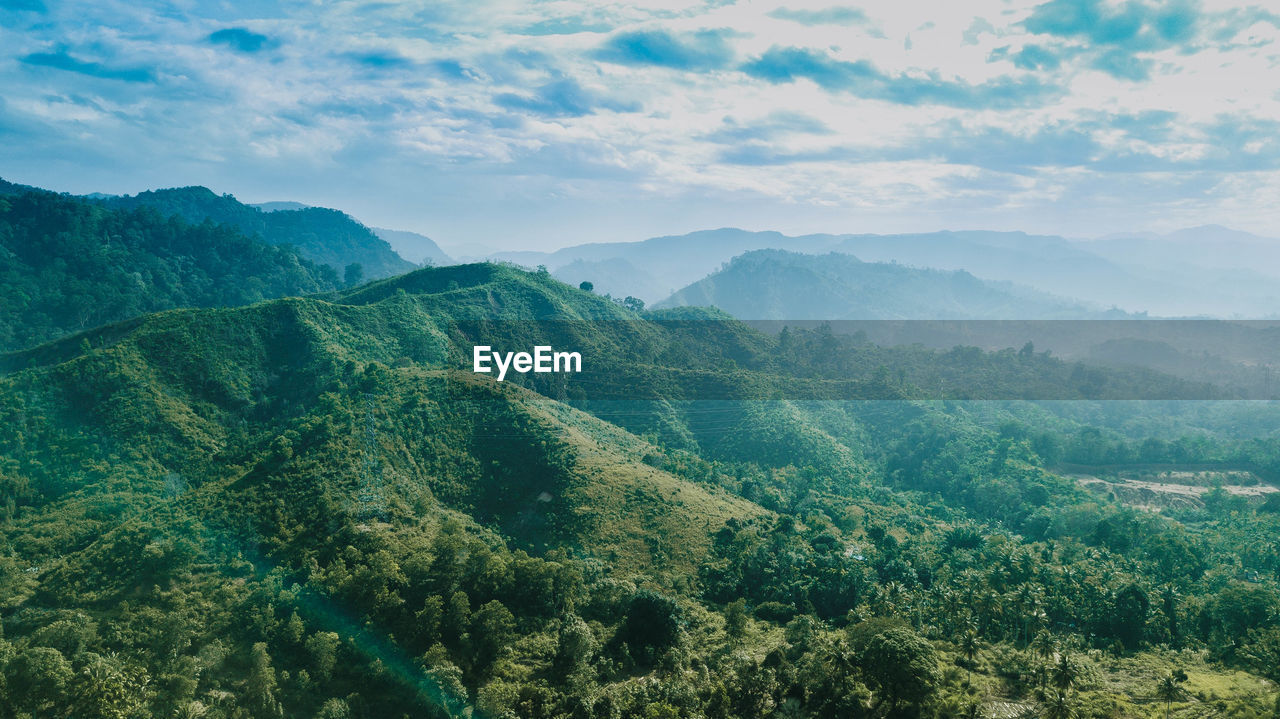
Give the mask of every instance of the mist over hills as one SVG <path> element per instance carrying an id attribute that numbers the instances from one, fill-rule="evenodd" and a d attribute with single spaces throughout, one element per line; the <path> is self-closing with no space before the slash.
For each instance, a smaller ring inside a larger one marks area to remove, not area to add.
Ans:
<path id="1" fill-rule="evenodd" d="M 587 244 L 546 253 L 505 251 L 492 256 L 530 267 L 541 263 L 566 282 L 592 281 L 603 292 L 656 302 L 713 272 L 734 257 L 753 250 L 776 249 L 805 253 L 839 252 L 853 255 L 866 262 L 893 262 L 920 268 L 963 270 L 980 279 L 1012 283 L 1100 307 L 1163 316 L 1269 317 L 1280 311 L 1280 302 L 1266 268 L 1276 266 L 1271 257 L 1277 242 L 1236 233 L 1227 239 L 1243 247 L 1238 260 L 1231 249 L 1208 250 L 1198 243 L 1211 236 L 1223 240 L 1222 232 L 1190 231 L 1163 239 L 1085 241 L 1016 232 L 966 231 L 892 235 L 841 235 L 821 234 L 798 236 L 726 228 L 632 242 Z M 1217 259 L 1207 264 L 1201 260 L 1211 254 Z"/>
<path id="2" fill-rule="evenodd" d="M 1148 278 L 1175 282 L 1185 293 L 1184 304 L 1203 307 L 1199 313 L 1256 317 L 1273 317 L 1280 313 L 1280 241 L 1215 225 L 1209 225 L 1163 234 L 1121 234 L 1078 243 L 1080 247 L 1112 261 L 1132 268 L 1135 274 Z"/>
<path id="3" fill-rule="evenodd" d="M 388 242 L 395 251 L 402 257 L 419 265 L 432 265 L 439 266 L 455 264 L 455 260 L 443 251 L 430 237 L 414 232 L 373 227 L 369 228 L 380 238 Z"/>
<path id="4" fill-rule="evenodd" d="M 725 267 L 677 292 L 656 307 L 687 305 L 717 307 L 740 319 L 758 320 L 865 319 L 1065 319 L 1102 318 L 1110 315 L 1024 288 L 979 280 L 967 272 L 918 269 L 896 264 L 863 262 L 854 256 L 832 252 L 816 256 L 775 250 L 755 250 L 733 258 Z"/>

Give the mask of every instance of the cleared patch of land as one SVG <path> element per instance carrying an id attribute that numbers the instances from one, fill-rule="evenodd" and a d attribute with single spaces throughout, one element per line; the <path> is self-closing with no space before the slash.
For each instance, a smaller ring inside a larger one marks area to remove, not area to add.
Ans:
<path id="1" fill-rule="evenodd" d="M 1125 505 L 1154 510 L 1171 507 L 1203 507 L 1202 496 L 1219 487 L 1228 494 L 1258 498 L 1280 491 L 1277 487 L 1266 483 L 1251 472 L 1240 470 L 1203 471 L 1189 470 L 1169 470 L 1160 472 L 1132 471 L 1103 477 L 1090 474 L 1074 473 L 1067 475 L 1089 491 L 1104 496 L 1113 496 Z"/>

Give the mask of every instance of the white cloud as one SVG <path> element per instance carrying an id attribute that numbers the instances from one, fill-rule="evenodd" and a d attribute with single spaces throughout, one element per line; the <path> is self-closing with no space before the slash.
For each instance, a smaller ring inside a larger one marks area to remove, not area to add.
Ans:
<path id="1" fill-rule="evenodd" d="M 1038 3 L 997 0 L 933 4 L 928 17 L 896 0 L 812 3 L 810 14 L 779 14 L 780 2 L 725 3 L 494 2 L 419 3 L 226 6 L 66 2 L 26 28 L 0 29 L 0 43 L 11 55 L 0 71 L 6 91 L 0 130 L 24 139 L 0 145 L 0 175 L 71 191 L 118 191 L 202 181 L 220 191 L 336 204 L 380 225 L 399 224 L 459 240 L 495 241 L 480 235 L 508 228 L 524 242 L 550 244 L 691 229 L 702 223 L 770 226 L 793 231 L 987 226 L 1083 234 L 1161 225 L 1174 218 L 1266 229 L 1280 218 L 1264 197 L 1278 184 L 1280 157 L 1257 123 L 1280 117 L 1276 41 L 1280 28 L 1256 7 L 1205 1 L 1193 40 L 1123 50 L 1150 70 L 1148 80 L 1135 82 L 1101 66 L 1091 40 L 1030 33 L 1024 24 Z M 714 29 L 728 53 L 700 54 L 696 71 L 649 54 Z M 801 48 L 814 65 L 749 75 L 739 68 L 775 48 Z M 632 54 L 599 61 L 595 50 L 617 34 L 641 31 L 659 42 L 628 44 Z M 209 43 L 210 33 L 236 27 L 271 40 L 256 50 Z M 1054 55 L 1057 66 L 1026 69 L 1015 57 L 1033 44 Z M 1013 103 L 1008 96 L 1031 82 L 1051 90 Z M 1096 188 L 1126 186 L 1124 212 Z M 71 173 L 78 154 L 113 158 Z M 121 72 L 144 70 L 151 82 L 123 82 Z M 794 117 L 785 132 L 776 127 L 780 113 Z"/>

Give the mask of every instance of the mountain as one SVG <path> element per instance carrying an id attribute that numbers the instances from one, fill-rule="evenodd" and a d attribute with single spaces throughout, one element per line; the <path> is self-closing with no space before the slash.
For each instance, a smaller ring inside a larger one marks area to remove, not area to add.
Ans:
<path id="1" fill-rule="evenodd" d="M 388 244 L 368 228 L 338 210 L 312 207 L 266 211 L 240 202 L 230 195 L 218 195 L 203 187 L 184 187 L 143 192 L 133 196 L 112 197 L 100 200 L 105 205 L 114 209 L 152 208 L 165 216 L 179 216 L 188 222 L 198 224 L 208 219 L 216 223 L 232 225 L 248 235 L 260 237 L 270 244 L 295 246 L 302 256 L 318 264 L 326 264 L 343 274 L 348 265 L 359 264 L 364 278 L 380 278 L 410 271 L 417 266 L 398 256 Z"/>
<path id="2" fill-rule="evenodd" d="M 643 297 L 660 297 L 669 292 L 664 281 L 637 267 L 626 259 L 614 258 L 599 261 L 575 260 L 554 270 L 553 276 L 571 285 L 579 285 L 583 282 L 591 282 L 594 288 L 603 293 L 613 293 L 622 298 L 629 296 Z"/>
<path id="3" fill-rule="evenodd" d="M 271 201 L 262 203 L 251 203 L 250 206 L 265 212 L 288 211 L 305 209 L 311 206 L 305 204 L 293 201 Z"/>
<path id="4" fill-rule="evenodd" d="M 311 263 L 292 248 L 271 245 L 229 226 L 165 218 L 151 208 L 111 209 L 96 202 L 6 183 L 0 187 L 0 351 L 18 349 L 92 327 L 174 307 L 205 307 L 247 304 L 269 298 L 334 290 L 339 284 L 336 274 L 328 267 Z"/>
<path id="5" fill-rule="evenodd" d="M 713 272 L 738 254 L 759 249 L 776 249 L 805 253 L 837 252 L 854 255 L 867 262 L 891 262 L 923 268 L 964 270 L 981 279 L 1016 283 L 1058 295 L 1088 301 L 1105 307 L 1116 305 L 1132 311 L 1141 311 L 1177 293 L 1173 285 L 1141 277 L 1062 238 L 1002 232 L 946 232 L 894 235 L 827 235 L 786 236 L 776 232 L 754 232 L 726 228 L 629 243 L 601 243 L 576 246 L 549 253 L 501 253 L 495 256 L 527 266 L 542 264 L 555 272 L 574 262 L 599 262 L 621 258 L 640 270 L 634 278 L 620 278 L 616 285 L 609 275 L 596 289 L 620 296 L 631 294 L 653 303 Z M 665 291 L 654 294 L 653 277 L 659 277 L 672 286 Z"/>
<path id="6" fill-rule="evenodd" d="M 980 319 L 1075 318 L 1102 315 L 1033 291 L 981 281 L 967 272 L 918 269 L 895 264 L 863 262 L 848 254 L 807 255 L 777 250 L 757 250 L 734 258 L 722 269 L 676 293 L 657 306 L 715 306 L 740 319 L 763 320 L 858 319 Z"/>
<path id="7" fill-rule="evenodd" d="M 1179 314 L 1187 310 L 1171 311 L 1174 306 L 1169 299 L 1180 294 L 1177 285 L 1139 276 L 1129 269 L 1097 256 L 1061 237 L 1032 235 L 1020 232 L 946 231 L 930 233 L 895 235 L 845 235 L 833 249 L 855 255 L 867 262 L 890 262 L 947 270 L 965 270 L 982 279 L 1017 283 L 1059 296 L 1075 298 L 1105 307 L 1117 307 L 1132 312 L 1148 311 L 1163 314 Z"/>
<path id="8" fill-rule="evenodd" d="M 595 243 L 566 248 L 550 253 L 528 252 L 503 252 L 492 255 L 494 259 L 509 261 L 528 267 L 544 265 L 554 272 L 563 272 L 566 280 L 591 281 L 598 291 L 620 297 L 635 296 L 648 302 L 657 302 L 678 289 L 706 275 L 731 258 L 749 250 L 772 248 L 806 250 L 825 247 L 826 241 L 789 238 L 775 232 L 750 232 L 729 228 L 655 238 L 639 242 Z M 618 261 L 625 262 L 634 272 L 618 272 Z M 605 271 L 600 277 L 589 276 L 589 270 L 596 267 Z"/>
<path id="9" fill-rule="evenodd" d="M 1189 230 L 1158 241 L 1153 237 L 1088 241 L 1016 232 L 966 231 L 885 235 L 863 234 L 785 236 L 776 232 L 751 232 L 729 228 L 630 242 L 585 244 L 550 252 L 501 252 L 490 256 L 529 267 L 542 265 L 568 281 L 592 281 L 598 291 L 621 297 L 632 295 L 653 303 L 710 274 L 732 258 L 751 250 L 776 249 L 809 254 L 831 252 L 851 254 L 867 262 L 895 263 L 922 268 L 965 271 L 983 280 L 1012 283 L 1105 308 L 1170 317 L 1202 316 L 1264 318 L 1280 313 L 1280 297 L 1266 268 L 1275 266 L 1276 242 L 1212 227 Z M 634 272 L 616 272 L 619 260 L 630 264 Z"/>
<path id="10" fill-rule="evenodd" d="M 1280 271 L 1272 268 L 1280 267 L 1280 240 L 1261 236 L 1217 225 L 1204 225 L 1163 234 L 1147 233 L 1115 234 L 1092 240 L 1077 241 L 1078 245 L 1102 256 L 1123 262 L 1161 267 L 1185 265 L 1217 269 L 1232 269 L 1251 268 L 1274 275 Z"/>
<path id="11" fill-rule="evenodd" d="M 1208 225 L 1160 235 L 1155 234 L 1117 235 L 1076 243 L 1082 248 L 1116 263 L 1131 267 L 1136 274 L 1176 282 L 1183 289 L 1181 304 L 1196 309 L 1185 314 L 1206 314 L 1252 318 L 1280 316 L 1280 241 L 1215 225 Z"/>
<path id="12" fill-rule="evenodd" d="M 455 260 L 448 255 L 429 237 L 416 233 L 408 231 L 379 228 L 371 228 L 376 235 L 390 244 L 392 248 L 402 257 L 419 264 L 439 266 L 455 264 Z"/>
<path id="13" fill-rule="evenodd" d="M 1271 706 L 1280 593 L 1270 543 L 1277 523 L 1259 486 L 1205 479 L 1203 500 L 1168 503 L 1182 514 L 1139 513 L 1121 502 L 1161 483 L 1109 493 L 1053 471 L 1060 460 L 1101 473 L 1179 462 L 1265 474 L 1280 468 L 1274 408 L 1215 404 L 1212 411 L 1103 402 L 1069 410 L 1033 403 L 905 401 L 840 402 L 794 399 L 803 382 L 859 382 L 867 399 L 903 397 L 912 384 L 948 384 L 983 398 L 1009 387 L 1168 381 L 1155 375 L 1083 367 L 1034 353 L 888 348 L 814 329 L 765 336 L 718 312 L 684 308 L 639 313 L 551 278 L 495 263 L 424 269 L 318 297 L 274 299 L 243 307 L 169 310 L 1 356 L 0 364 L 0 642 L 0 709 L 6 716 L 367 717 L 399 716 L 646 717 L 838 716 L 947 716 L 1036 703 L 1035 675 L 1066 663 L 1074 698 L 1109 709 L 1145 700 L 1173 654 L 1196 687 L 1230 687 L 1233 701 L 1259 717 Z M 469 370 L 470 347 L 526 348 L 539 342 L 583 351 L 584 372 L 500 382 Z M 1141 432 L 1145 424 L 1173 433 L 1168 440 Z"/>

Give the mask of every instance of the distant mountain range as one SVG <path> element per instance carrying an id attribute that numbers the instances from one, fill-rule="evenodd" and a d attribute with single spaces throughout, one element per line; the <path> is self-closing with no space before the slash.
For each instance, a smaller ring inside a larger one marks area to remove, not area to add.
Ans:
<path id="1" fill-rule="evenodd" d="M 719 271 L 682 289 L 656 306 L 663 307 L 687 305 L 716 307 L 744 320 L 862 319 L 954 319 L 1101 318 L 1107 315 L 1074 303 L 1006 283 L 999 284 L 981 280 L 962 270 L 919 269 L 896 264 L 863 262 L 851 255 L 835 253 L 809 255 L 777 250 L 755 250 L 736 257 Z"/>
<path id="2" fill-rule="evenodd" d="M 371 228 L 376 235 L 387 242 L 402 257 L 420 265 L 442 266 L 456 264 L 455 260 L 447 254 L 429 237 L 410 231 L 376 228 Z"/>
<path id="3" fill-rule="evenodd" d="M 853 255 L 866 262 L 894 262 L 915 267 L 966 271 L 981 279 L 1013 283 L 1097 306 L 1165 316 L 1271 317 L 1280 314 L 1280 264 L 1275 261 L 1277 241 L 1208 226 L 1163 238 L 1144 236 L 1085 241 L 1016 232 L 963 231 L 892 235 L 793 235 L 726 228 L 632 242 L 584 244 L 551 252 L 501 252 L 490 257 L 528 266 L 544 265 L 558 278 L 571 283 L 591 281 L 598 291 L 656 302 L 715 271 L 734 257 L 753 250 L 778 249 L 806 253 L 838 252 Z"/>

